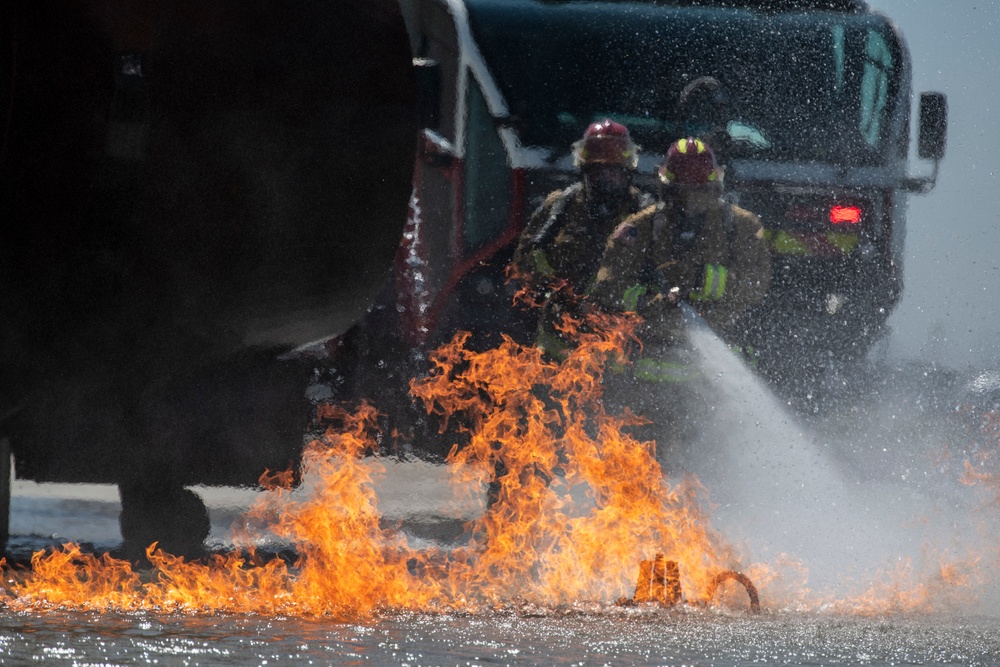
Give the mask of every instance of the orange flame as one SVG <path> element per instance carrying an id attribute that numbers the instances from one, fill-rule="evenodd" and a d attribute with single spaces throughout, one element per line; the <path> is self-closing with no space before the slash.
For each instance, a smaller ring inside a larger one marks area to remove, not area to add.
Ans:
<path id="1" fill-rule="evenodd" d="M 717 602 L 745 607 L 746 590 L 717 580 L 718 573 L 739 568 L 769 597 L 800 608 L 823 608 L 865 615 L 935 610 L 966 602 L 976 586 L 976 559 L 943 559 L 930 577 L 917 578 L 909 561 L 884 576 L 858 597 L 834 602 L 806 601 L 805 571 L 800 563 L 740 567 L 736 555 L 711 528 L 704 512 L 706 494 L 693 477 L 674 487 L 667 483 L 656 459 L 654 443 L 636 441 L 628 430 L 643 421 L 632 413 L 608 414 L 602 399 L 603 378 L 629 364 L 625 348 L 636 343 L 637 318 L 592 312 L 563 320 L 561 331 L 576 344 L 563 362 L 551 361 L 537 348 L 520 346 L 507 336 L 497 348 L 480 353 L 468 349 L 469 334 L 461 334 L 431 355 L 432 372 L 411 382 L 411 393 L 456 441 L 446 461 L 457 489 L 490 487 L 490 505 L 469 526 L 469 543 L 450 549 L 415 549 L 397 528 L 383 526 L 373 481 L 384 472 L 378 460 L 378 415 L 374 407 L 364 403 L 352 412 L 336 406 L 322 406 L 316 415 L 327 431 L 304 449 L 300 488 L 292 490 L 293 472 L 265 473 L 260 483 L 268 491 L 247 515 L 275 538 L 290 543 L 298 557 L 294 562 L 258 556 L 252 546 L 260 535 L 249 533 L 236 537 L 242 551 L 189 562 L 149 546 L 150 570 L 135 571 L 127 561 L 85 553 L 73 544 L 33 555 L 30 568 L 20 570 L 0 561 L 6 584 L 3 605 L 15 611 L 61 607 L 91 610 L 225 612 L 363 619 L 391 610 L 475 611 L 522 603 L 545 606 L 589 602 L 609 603 L 633 592 L 641 563 L 660 553 L 678 565 L 681 589 L 688 602 L 706 603 L 718 586 Z M 995 478 L 968 467 L 966 482 L 981 483 Z"/>
<path id="2" fill-rule="evenodd" d="M 958 559 L 939 556 L 930 572 L 921 574 L 915 571 L 910 559 L 901 560 L 894 570 L 883 573 L 863 594 L 830 604 L 833 609 L 859 615 L 872 616 L 953 611 L 973 602 L 975 589 L 981 584 L 979 571 L 980 557 L 974 556 Z"/>
<path id="3" fill-rule="evenodd" d="M 687 491 L 668 487 L 655 457 L 654 442 L 638 443 L 622 429 L 640 422 L 634 415 L 607 415 L 601 400 L 601 381 L 607 365 L 625 364 L 624 343 L 634 339 L 635 319 L 592 313 L 586 317 L 587 332 L 580 332 L 580 322 L 564 318 L 564 330 L 577 338 L 577 345 L 561 364 L 546 360 L 539 349 L 521 347 L 507 337 L 497 349 L 478 354 L 465 348 L 468 335 L 461 334 L 431 357 L 437 372 L 411 384 L 412 393 L 446 422 L 461 415 L 461 430 L 470 435 L 465 446 L 453 448 L 448 460 L 459 480 L 466 483 L 491 476 L 497 488 L 495 504 L 472 526 L 475 540 L 462 554 L 463 565 L 450 573 L 464 589 L 476 591 L 486 602 L 496 604 L 513 594 L 533 602 L 560 603 L 583 599 L 612 599 L 633 584 L 640 560 L 662 550 L 680 564 L 686 589 L 702 600 L 726 553 Z M 586 510 L 571 499 L 582 492 L 592 505 Z"/>
<path id="4" fill-rule="evenodd" d="M 992 505 L 996 506 L 1000 505 L 1000 447 L 1000 409 L 989 409 L 978 415 L 978 421 L 973 427 L 972 439 L 976 446 L 972 454 L 972 460 L 965 460 L 963 472 L 959 479 L 960 483 L 970 486 L 982 486 L 993 495 Z M 962 406 L 966 413 L 975 414 L 970 406 Z"/>
<path id="5" fill-rule="evenodd" d="M 2 565 L 8 585 L 8 608 L 58 606 L 94 609 L 217 611 L 365 618 L 384 610 L 473 610 L 507 604 L 516 599 L 547 605 L 583 601 L 612 601 L 632 588 L 640 561 L 662 551 L 679 564 L 689 600 L 704 601 L 717 571 L 731 566 L 732 555 L 707 526 L 695 482 L 676 489 L 667 485 L 655 457 L 653 442 L 638 443 L 625 428 L 641 422 L 633 414 L 608 415 L 602 406 L 601 381 L 608 365 L 625 365 L 624 347 L 635 340 L 636 319 L 591 313 L 579 320 L 565 319 L 564 333 L 577 338 L 577 347 L 562 364 L 545 359 L 539 349 L 522 347 L 506 337 L 497 349 L 477 353 L 466 349 L 467 334 L 461 334 L 433 354 L 434 371 L 410 384 L 413 395 L 445 422 L 457 423 L 464 443 L 453 448 L 448 461 L 457 483 L 490 482 L 495 488 L 494 501 L 472 525 L 469 544 L 449 551 L 415 550 L 398 530 L 381 526 L 372 477 L 380 468 L 362 464 L 366 455 L 377 451 L 375 408 L 364 403 L 354 414 L 328 405 L 317 416 L 332 426 L 304 450 L 303 489 L 290 491 L 291 473 L 267 474 L 260 481 L 268 491 L 249 516 L 265 522 L 276 537 L 291 542 L 299 558 L 291 565 L 278 558 L 265 561 L 253 552 L 213 556 L 203 562 L 189 562 L 149 547 L 150 571 L 135 572 L 128 562 L 85 554 L 75 544 L 35 554 L 27 571 Z"/>

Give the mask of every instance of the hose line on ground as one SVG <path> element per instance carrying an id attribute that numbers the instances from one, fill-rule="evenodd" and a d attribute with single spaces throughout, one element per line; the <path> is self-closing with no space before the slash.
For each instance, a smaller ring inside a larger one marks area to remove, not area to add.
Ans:
<path id="1" fill-rule="evenodd" d="M 755 613 L 759 613 L 760 609 L 759 597 L 757 589 L 750 579 L 744 574 L 731 570 L 726 570 L 717 574 L 710 585 L 707 593 L 709 602 L 713 598 L 719 586 L 729 580 L 734 580 L 744 586 L 749 598 L 751 612 Z"/>

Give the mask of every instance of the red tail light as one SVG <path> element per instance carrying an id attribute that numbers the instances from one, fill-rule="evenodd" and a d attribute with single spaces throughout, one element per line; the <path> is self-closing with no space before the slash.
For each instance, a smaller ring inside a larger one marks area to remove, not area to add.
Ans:
<path id="1" fill-rule="evenodd" d="M 833 205 L 830 210 L 829 221 L 834 224 L 856 224 L 860 223 L 862 214 L 862 209 L 856 206 Z"/>

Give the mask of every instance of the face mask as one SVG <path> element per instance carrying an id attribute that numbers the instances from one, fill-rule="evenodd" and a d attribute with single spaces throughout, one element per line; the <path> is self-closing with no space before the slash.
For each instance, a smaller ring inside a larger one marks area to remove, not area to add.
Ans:
<path id="1" fill-rule="evenodd" d="M 710 184 L 698 185 L 691 185 L 673 184 L 664 186 L 661 191 L 661 197 L 674 209 L 681 213 L 689 215 L 700 215 L 718 206 L 723 193 L 723 176 L 720 172 L 718 179 Z"/>
<path id="2" fill-rule="evenodd" d="M 622 199 L 628 191 L 629 179 L 627 171 L 620 167 L 605 165 L 595 165 L 588 168 L 584 175 L 588 194 L 594 201 L 607 203 Z"/>

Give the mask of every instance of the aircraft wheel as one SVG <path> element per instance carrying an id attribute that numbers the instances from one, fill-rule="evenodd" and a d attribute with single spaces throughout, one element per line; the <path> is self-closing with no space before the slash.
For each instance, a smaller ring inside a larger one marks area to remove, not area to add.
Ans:
<path id="1" fill-rule="evenodd" d="M 146 548 L 155 541 L 164 552 L 190 559 L 202 556 L 205 552 L 204 542 L 210 531 L 210 522 L 207 509 L 201 498 L 194 492 L 178 484 L 139 484 L 132 483 L 118 485 L 121 502 L 120 527 L 123 539 L 123 552 L 125 557 L 133 562 L 145 560 Z"/>

